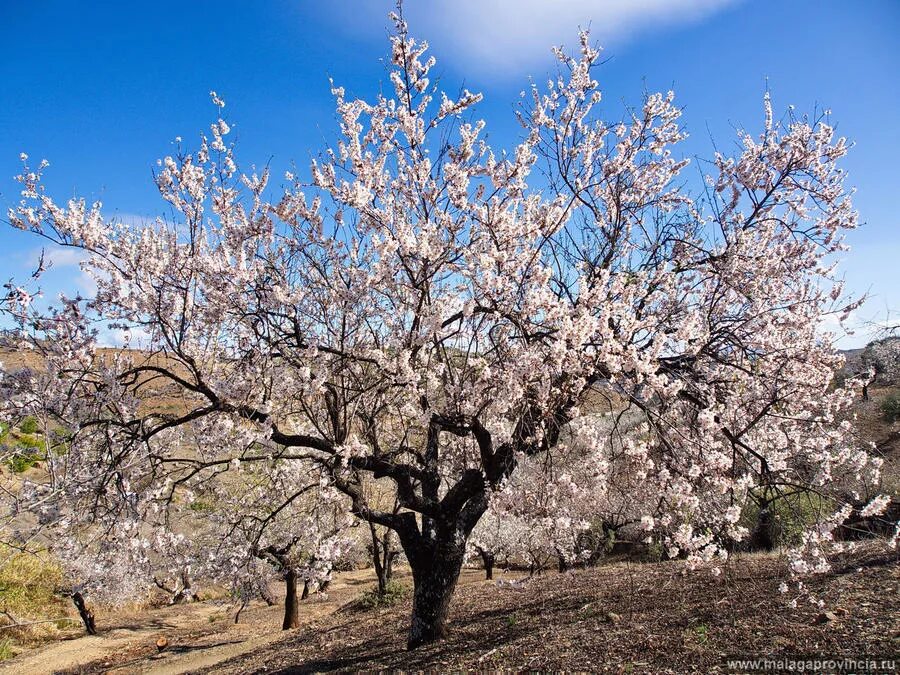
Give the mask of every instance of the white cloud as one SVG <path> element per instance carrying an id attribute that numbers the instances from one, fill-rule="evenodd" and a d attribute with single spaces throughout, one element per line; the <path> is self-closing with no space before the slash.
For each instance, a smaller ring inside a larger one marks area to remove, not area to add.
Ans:
<path id="1" fill-rule="evenodd" d="M 43 254 L 45 270 L 38 283 L 42 288 L 45 297 L 53 299 L 61 293 L 71 297 L 78 293 L 89 298 L 96 293 L 97 288 L 95 280 L 81 265 L 90 257 L 84 250 L 72 247 L 65 247 L 47 243 L 48 245 L 30 250 L 24 256 L 24 269 L 30 273 L 36 268 Z"/>
<path id="2" fill-rule="evenodd" d="M 478 66 L 480 72 L 498 76 L 527 74 L 532 67 L 550 63 L 549 48 L 558 44 L 573 45 L 578 27 L 589 27 L 595 39 L 606 46 L 618 46 L 649 29 L 698 21 L 740 0 L 457 0 L 453 2 L 406 3 L 404 10 L 412 33 L 430 40 L 444 52 L 451 50 L 454 61 L 466 66 Z M 372 16 L 360 17 L 357 18 L 371 24 Z M 373 3 L 367 7 L 377 6 L 382 9 L 381 3 Z"/>
<path id="3" fill-rule="evenodd" d="M 83 250 L 76 248 L 58 246 L 49 244 L 32 250 L 27 254 L 27 265 L 32 268 L 38 265 L 42 253 L 45 265 L 49 265 L 56 269 L 73 266 L 79 266 L 81 262 L 88 257 Z"/>
<path id="4" fill-rule="evenodd" d="M 38 265 L 42 254 L 46 270 L 42 275 L 40 281 L 45 297 L 54 299 L 61 293 L 70 297 L 78 293 L 85 297 L 93 297 L 97 291 L 96 280 L 83 264 L 89 259 L 91 254 L 80 248 L 61 246 L 48 242 L 43 246 L 32 249 L 19 256 L 19 260 L 23 261 L 22 271 L 30 274 Z M 155 222 L 154 218 L 137 214 L 116 212 L 109 218 L 133 227 L 152 226 Z"/>
<path id="5" fill-rule="evenodd" d="M 141 349 L 148 348 L 150 343 L 149 334 L 144 328 L 136 326 L 129 329 L 111 328 L 108 325 L 104 326 L 98 326 L 97 342 L 99 346 L 106 347 L 137 349 Z"/>

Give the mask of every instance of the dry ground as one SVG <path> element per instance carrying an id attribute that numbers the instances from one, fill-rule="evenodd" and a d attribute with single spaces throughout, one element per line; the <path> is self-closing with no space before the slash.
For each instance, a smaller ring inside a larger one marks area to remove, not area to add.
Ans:
<path id="1" fill-rule="evenodd" d="M 547 573 L 524 582 L 487 582 L 478 570 L 465 570 L 451 609 L 450 637 L 442 642 L 410 653 L 403 649 L 410 609 L 408 601 L 391 608 L 362 612 L 348 608 L 348 603 L 371 584 L 371 571 L 342 574 L 335 580 L 328 598 L 302 602 L 303 627 L 285 634 L 278 630 L 280 608 L 255 605 L 245 611 L 238 626 L 232 624 L 225 605 L 201 604 L 160 610 L 130 617 L 131 626 L 108 627 L 101 636 L 62 642 L 7 662 L 6 670 L 19 673 L 63 671 L 73 673 L 220 673 L 346 671 L 392 669 L 414 670 L 557 669 L 614 672 L 719 672 L 727 655 L 900 655 L 900 562 L 896 553 L 870 543 L 860 553 L 836 561 L 834 572 L 808 581 L 808 588 L 827 603 L 822 610 L 802 598 L 797 610 L 789 610 L 777 588 L 785 573 L 784 561 L 775 556 L 747 555 L 734 560 L 718 579 L 705 571 L 686 573 L 682 561 L 653 564 L 621 563 L 563 574 Z M 170 648 L 157 656 L 154 639 L 163 633 L 170 640 Z M 73 658 L 76 646 L 87 650 Z"/>
<path id="2" fill-rule="evenodd" d="M 86 636 L 80 628 L 67 629 L 62 640 L 22 653 L 11 660 L 0 662 L 0 673 L 129 673 L 174 673 L 193 672 L 247 652 L 253 652 L 282 637 L 281 624 L 284 609 L 279 605 L 268 607 L 261 601 L 254 601 L 241 612 L 238 625 L 233 620 L 237 607 L 225 599 L 113 614 L 97 613 L 98 636 Z M 375 584 L 371 569 L 337 575 L 326 595 L 313 595 L 301 603 L 301 619 L 305 624 L 329 616 Z M 164 636 L 170 644 L 162 653 L 157 653 L 156 640 Z"/>
<path id="3" fill-rule="evenodd" d="M 562 575 L 547 574 L 519 586 L 499 586 L 491 582 L 469 583 L 460 588 L 452 606 L 452 635 L 444 642 L 411 653 L 401 650 L 408 618 L 408 606 L 366 614 L 340 612 L 312 627 L 299 630 L 257 652 L 244 655 L 206 671 L 215 673 L 342 671 L 385 669 L 421 670 L 496 669 L 578 670 L 616 672 L 714 672 L 721 668 L 725 656 L 740 654 L 855 654 L 898 655 L 900 651 L 900 567 L 896 553 L 870 552 L 838 563 L 835 573 L 810 581 L 808 586 L 826 602 L 825 612 L 805 601 L 793 612 L 784 607 L 785 597 L 775 590 L 784 573 L 784 562 L 770 556 L 748 556 L 733 562 L 726 574 L 717 579 L 704 572 L 685 574 L 683 562 L 611 565 Z"/>

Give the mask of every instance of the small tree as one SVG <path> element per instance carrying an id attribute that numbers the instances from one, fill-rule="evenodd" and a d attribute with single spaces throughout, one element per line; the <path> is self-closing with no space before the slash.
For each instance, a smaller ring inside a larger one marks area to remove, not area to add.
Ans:
<path id="1" fill-rule="evenodd" d="M 400 554 L 399 550 L 393 546 L 392 535 L 392 530 L 388 528 L 383 528 L 372 522 L 368 522 L 371 537 L 370 552 L 377 580 L 377 591 L 379 596 L 383 596 L 387 593 L 388 585 L 392 579 L 395 560 Z"/>
<path id="2" fill-rule="evenodd" d="M 871 369 L 874 373 L 876 380 L 885 385 L 894 385 L 900 383 L 900 337 L 888 336 L 870 343 L 863 349 L 862 360 L 863 364 Z"/>
<path id="3" fill-rule="evenodd" d="M 863 394 L 864 400 L 868 400 L 868 387 L 876 382 L 882 385 L 895 385 L 900 384 L 900 337 L 891 334 L 871 342 L 864 348 L 861 358 L 862 366 L 870 374 L 871 379 L 866 381 L 863 386 Z"/>
<path id="4" fill-rule="evenodd" d="M 353 520 L 341 494 L 328 488 L 326 479 L 316 463 L 271 459 L 265 462 L 251 461 L 237 467 L 222 480 L 220 476 L 199 484 L 203 497 L 216 506 L 207 514 L 207 522 L 218 535 L 220 542 L 206 566 L 208 574 L 230 581 L 238 595 L 257 595 L 269 576 L 255 563 L 262 560 L 285 585 L 284 616 L 281 628 L 285 630 L 299 627 L 299 601 L 306 598 L 311 584 L 322 588 L 329 582 L 335 561 L 353 546 L 347 532 Z"/>

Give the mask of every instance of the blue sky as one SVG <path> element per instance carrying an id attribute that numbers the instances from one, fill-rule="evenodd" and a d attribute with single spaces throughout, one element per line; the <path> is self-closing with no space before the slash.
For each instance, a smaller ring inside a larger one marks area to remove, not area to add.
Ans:
<path id="1" fill-rule="evenodd" d="M 77 2 L 0 0 L 0 203 L 4 210 L 15 202 L 19 152 L 52 162 L 45 179 L 55 198 L 79 195 L 102 200 L 109 214 L 146 217 L 166 212 L 150 178 L 155 160 L 171 152 L 173 138 L 195 139 L 216 115 L 207 93 L 213 89 L 225 98 L 243 166 L 267 163 L 280 170 L 303 164 L 333 136 L 335 125 L 328 77 L 357 95 L 372 95 L 384 80 L 390 3 L 379 0 L 220 2 Z M 512 107 L 531 76 L 542 81 L 553 67 L 550 44 L 574 44 L 578 26 L 590 25 L 609 60 L 598 73 L 610 113 L 617 114 L 623 103 L 637 103 L 643 90 L 675 89 L 690 134 L 685 152 L 708 156 L 714 139 L 719 147 L 731 145 L 736 126 L 755 131 L 762 125 L 762 94 L 768 83 L 777 110 L 830 108 L 839 131 L 857 143 L 846 163 L 864 225 L 847 239 L 853 248 L 842 266 L 850 290 L 872 296 L 855 321 L 881 319 L 889 308 L 900 314 L 900 215 L 894 205 L 900 186 L 900 3 L 896 0 L 555 0 L 408 0 L 406 10 L 412 32 L 430 41 L 445 88 L 454 93 L 462 84 L 487 96 L 480 109 L 495 145 L 509 145 L 517 139 Z M 26 276 L 40 246 L 35 239 L 0 226 L 0 279 Z M 49 294 L 85 284 L 73 256 L 60 255 L 45 287 Z M 865 339 L 861 335 L 842 342 L 846 347 Z"/>

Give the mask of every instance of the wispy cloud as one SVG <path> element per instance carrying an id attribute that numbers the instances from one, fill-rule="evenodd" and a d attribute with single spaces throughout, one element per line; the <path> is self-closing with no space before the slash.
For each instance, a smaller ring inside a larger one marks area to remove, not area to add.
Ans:
<path id="1" fill-rule="evenodd" d="M 25 261 L 24 269 L 32 270 L 37 266 L 42 256 L 46 270 L 42 275 L 39 283 L 43 289 L 44 296 L 48 298 L 55 298 L 61 293 L 71 297 L 76 293 L 89 297 L 95 295 L 97 288 L 96 283 L 92 276 L 83 268 L 82 263 L 88 259 L 88 254 L 81 249 L 47 244 L 42 247 L 33 249 L 27 252 L 24 257 Z"/>
<path id="2" fill-rule="evenodd" d="M 697 21 L 741 0 L 457 0 L 453 2 L 406 3 L 405 12 L 414 33 L 431 39 L 461 65 L 470 66 L 477 65 L 481 73 L 499 77 L 527 73 L 532 68 L 549 62 L 549 48 L 554 44 L 573 44 L 577 27 L 590 28 L 593 36 L 603 44 L 614 47 L 622 45 L 647 30 Z M 381 3 L 372 3 L 368 5 L 369 12 L 376 6 L 383 10 Z M 357 14 L 359 20 L 370 21 L 372 16 L 361 17 Z"/>
<path id="3" fill-rule="evenodd" d="M 64 267 L 79 266 L 81 262 L 88 257 L 82 249 L 64 247 L 52 245 L 48 245 L 43 247 L 31 250 L 27 255 L 27 264 L 32 267 L 36 266 L 43 254 L 44 263 L 58 269 Z"/>
<path id="4" fill-rule="evenodd" d="M 840 321 L 839 316 L 835 314 L 826 314 L 817 328 L 822 335 L 828 334 L 836 347 L 842 349 L 851 349 L 863 347 L 870 342 L 890 334 L 896 334 L 897 328 L 900 324 L 900 318 L 886 309 L 873 311 L 871 304 L 867 302 L 864 306 L 852 312 L 844 321 Z"/>

